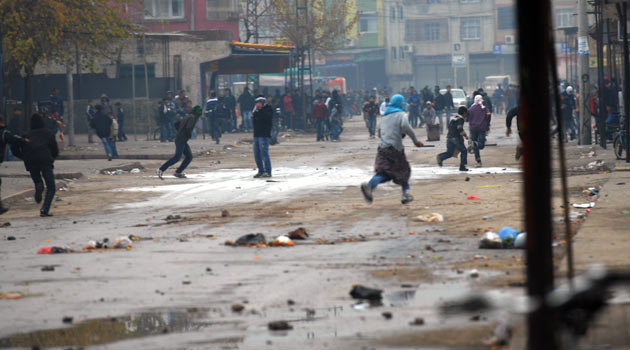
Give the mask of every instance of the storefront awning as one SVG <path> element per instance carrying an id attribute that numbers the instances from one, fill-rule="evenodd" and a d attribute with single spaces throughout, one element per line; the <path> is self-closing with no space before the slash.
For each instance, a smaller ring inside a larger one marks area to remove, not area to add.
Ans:
<path id="1" fill-rule="evenodd" d="M 231 55 L 222 59 L 217 60 L 210 62 L 207 68 L 207 72 L 216 73 L 220 75 L 247 74 L 282 73 L 290 66 L 290 57 L 293 47 L 285 45 L 276 45 L 256 44 L 237 42 L 231 42 Z"/>

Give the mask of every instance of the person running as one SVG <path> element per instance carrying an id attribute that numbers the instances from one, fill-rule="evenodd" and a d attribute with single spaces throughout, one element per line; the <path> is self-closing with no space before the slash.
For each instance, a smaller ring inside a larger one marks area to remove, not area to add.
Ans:
<path id="1" fill-rule="evenodd" d="M 272 176 L 271 173 L 272 172 L 271 163 L 269 155 L 269 145 L 271 137 L 272 122 L 274 110 L 272 106 L 267 103 L 267 99 L 262 95 L 259 95 L 254 102 L 256 102 L 255 109 L 252 116 L 254 133 L 253 144 L 253 150 L 256 164 L 258 168 L 258 172 L 253 178 L 268 178 Z"/>
<path id="2" fill-rule="evenodd" d="M 519 141 L 517 145 L 515 156 L 515 160 L 519 160 L 521 156 L 522 152 L 522 143 L 521 120 L 519 117 L 519 105 L 509 110 L 506 117 L 506 136 L 509 137 L 512 133 L 511 127 L 513 118 L 516 118 L 517 129 L 519 137 Z"/>
<path id="3" fill-rule="evenodd" d="M 366 121 L 370 139 L 374 139 L 376 130 L 376 120 L 379 113 L 379 107 L 375 100 L 375 96 L 370 96 L 369 101 L 364 104 L 363 109 L 364 114 L 365 112 Z"/>
<path id="4" fill-rule="evenodd" d="M 14 134 L 6 127 L 4 117 L 0 114 L 0 164 L 4 161 L 6 146 L 9 145 L 15 145 L 17 146 L 25 144 L 25 140 L 19 136 Z M 0 215 L 6 213 L 9 209 L 3 206 L 2 202 L 0 200 Z M 2 182 L 0 177 L 0 187 Z"/>
<path id="5" fill-rule="evenodd" d="M 54 161 L 57 157 L 59 153 L 58 145 L 55 139 L 55 135 L 50 129 L 46 128 L 42 117 L 38 114 L 33 114 L 30 121 L 31 130 L 22 137 L 28 142 L 15 145 L 11 149 L 16 156 L 24 161 L 25 167 L 29 173 L 35 186 L 35 199 L 36 203 L 41 203 L 45 182 L 46 192 L 43 205 L 40 210 L 40 217 L 49 217 L 54 216 L 49 212 L 56 191 L 54 174 L 53 170 L 54 166 Z"/>
<path id="6" fill-rule="evenodd" d="M 392 181 L 402 187 L 402 192 L 401 203 L 406 204 L 413 201 L 413 197 L 408 192 L 410 188 L 409 184 L 409 180 L 411 173 L 411 169 L 404 152 L 403 137 L 406 135 L 410 137 L 416 147 L 424 147 L 423 143 L 418 140 L 410 124 L 404 109 L 404 96 L 397 94 L 392 97 L 391 101 L 386 110 L 386 114 L 381 121 L 378 133 L 381 140 L 378 150 L 375 163 L 375 174 L 369 182 L 362 183 L 360 187 L 364 197 L 368 203 L 372 203 L 373 199 L 373 191 L 379 184 Z"/>
<path id="7" fill-rule="evenodd" d="M 473 105 L 468 109 L 468 117 L 470 129 L 470 135 L 468 153 L 474 153 L 476 162 L 476 167 L 480 168 L 482 165 L 480 154 L 480 150 L 485 149 L 486 135 L 490 128 L 490 113 L 484 104 L 482 95 L 479 94 L 475 96 Z"/>
<path id="8" fill-rule="evenodd" d="M 195 106 L 189 114 L 181 120 L 177 121 L 175 124 L 177 131 L 175 142 L 176 147 L 174 156 L 163 164 L 157 171 L 157 175 L 162 181 L 164 172 L 171 166 L 177 163 L 183 155 L 184 159 L 173 175 L 178 178 L 186 178 L 186 176 L 183 172 L 193 159 L 191 149 L 188 143 L 192 136 L 193 130 L 202 114 L 202 110 L 200 106 Z"/>
<path id="9" fill-rule="evenodd" d="M 446 152 L 437 155 L 437 164 L 442 168 L 443 161 L 454 156 L 454 151 L 458 150 L 460 154 L 460 165 L 459 170 L 465 172 L 469 171 L 466 166 L 467 164 L 467 151 L 464 142 L 464 138 L 469 139 L 464 129 L 464 125 L 466 120 L 467 108 L 462 106 L 459 109 L 457 114 L 449 121 L 447 135 L 447 148 Z"/>

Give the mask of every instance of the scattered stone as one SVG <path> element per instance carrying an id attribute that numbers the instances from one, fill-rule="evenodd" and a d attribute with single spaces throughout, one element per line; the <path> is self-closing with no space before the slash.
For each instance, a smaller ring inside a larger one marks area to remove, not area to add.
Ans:
<path id="1" fill-rule="evenodd" d="M 230 212 L 227 210 L 225 209 L 221 211 L 221 215 L 223 218 L 230 217 Z"/>
<path id="2" fill-rule="evenodd" d="M 357 299 L 378 300 L 382 300 L 382 290 L 370 288 L 360 285 L 355 285 L 350 292 L 350 294 L 353 298 Z"/>
<path id="3" fill-rule="evenodd" d="M 291 299 L 288 299 L 287 302 L 287 304 L 291 306 L 294 305 L 295 305 L 295 301 Z"/>
<path id="4" fill-rule="evenodd" d="M 179 215 L 168 215 L 165 219 L 166 221 L 170 221 L 181 220 L 181 216 Z"/>
<path id="5" fill-rule="evenodd" d="M 239 312 L 243 311 L 245 307 L 241 304 L 233 304 L 232 307 L 232 311 L 235 312 Z"/>
<path id="6" fill-rule="evenodd" d="M 73 317 L 68 316 L 64 316 L 62 319 L 62 322 L 68 324 L 74 323 L 73 322 Z"/>
<path id="7" fill-rule="evenodd" d="M 470 277 L 473 278 L 477 278 L 479 277 L 479 273 L 478 270 L 474 269 L 470 272 Z"/>
<path id="8" fill-rule="evenodd" d="M 191 281 L 183 281 L 182 284 L 185 285 L 190 285 L 191 283 Z"/>
<path id="9" fill-rule="evenodd" d="M 273 321 L 275 322 L 270 322 L 268 325 L 269 330 L 276 331 L 286 330 L 290 330 L 294 328 L 286 321 Z"/>
<path id="10" fill-rule="evenodd" d="M 55 269 L 56 268 L 52 265 L 46 265 L 41 268 L 41 271 L 54 271 Z"/>
<path id="11" fill-rule="evenodd" d="M 425 250 L 435 252 L 435 251 L 432 246 L 431 246 L 427 244 L 425 246 Z"/>
<path id="12" fill-rule="evenodd" d="M 7 239 L 8 241 L 12 241 L 16 240 L 16 237 L 12 236 L 8 236 Z"/>
<path id="13" fill-rule="evenodd" d="M 206 272 L 212 272 L 212 268 L 208 267 L 207 269 L 206 267 Z"/>
<path id="14" fill-rule="evenodd" d="M 468 182 L 470 181 L 470 178 L 468 177 L 466 177 L 465 181 Z"/>
<path id="15" fill-rule="evenodd" d="M 309 234 L 307 232 L 303 227 L 299 227 L 299 228 L 289 233 L 289 238 L 292 239 L 301 240 L 305 240 L 309 238 Z"/>
<path id="16" fill-rule="evenodd" d="M 471 317 L 470 320 L 475 322 L 480 321 L 481 317 L 480 315 L 475 315 Z"/>
<path id="17" fill-rule="evenodd" d="M 316 313 L 317 312 L 313 309 L 308 308 L 306 309 L 305 310 L 307 318 L 313 318 Z"/>
<path id="18" fill-rule="evenodd" d="M 7 227 L 11 226 L 11 223 L 10 222 L 6 222 L 1 224 L 0 223 L 0 227 Z"/>
<path id="19" fill-rule="evenodd" d="M 402 283 L 401 288 L 414 288 L 414 286 L 410 284 L 403 284 Z"/>
<path id="20" fill-rule="evenodd" d="M 410 325 L 417 326 L 425 325 L 424 324 L 425 322 L 423 318 L 417 317 L 419 318 L 415 318 L 411 323 L 410 321 Z"/>
<path id="21" fill-rule="evenodd" d="M 382 315 L 385 319 L 389 320 L 392 319 L 393 315 L 391 312 L 383 312 Z"/>
<path id="22" fill-rule="evenodd" d="M 438 243 L 451 243 L 451 240 L 447 239 L 440 239 L 439 238 Z"/>

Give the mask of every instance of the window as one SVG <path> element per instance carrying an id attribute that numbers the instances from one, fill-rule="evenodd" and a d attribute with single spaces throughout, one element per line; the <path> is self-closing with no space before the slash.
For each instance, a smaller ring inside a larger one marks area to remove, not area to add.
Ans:
<path id="1" fill-rule="evenodd" d="M 398 5 L 398 17 L 400 21 L 403 21 L 404 19 L 403 7 L 402 5 Z"/>
<path id="2" fill-rule="evenodd" d="M 145 19 L 184 19 L 184 0 L 143 0 L 143 10 Z"/>
<path id="3" fill-rule="evenodd" d="M 393 6 L 391 6 L 390 9 L 390 21 L 393 22 L 396 20 L 396 8 Z"/>
<path id="4" fill-rule="evenodd" d="M 123 78 L 130 79 L 132 76 L 132 64 L 121 64 L 119 70 L 119 78 Z M 136 64 L 134 68 L 135 68 L 135 77 L 138 79 L 144 79 L 145 72 L 144 71 L 144 64 Z M 147 74 L 148 78 L 155 78 L 155 65 L 155 63 L 147 64 Z"/>
<path id="5" fill-rule="evenodd" d="M 505 29 L 512 29 L 516 27 L 515 22 L 515 15 L 513 7 L 500 7 L 497 14 L 498 20 L 498 30 Z"/>
<path id="6" fill-rule="evenodd" d="M 573 9 L 567 8 L 563 8 L 565 9 L 556 9 L 555 12 L 555 20 L 556 28 L 562 28 L 573 27 L 575 26 L 574 21 L 574 13 Z"/>
<path id="7" fill-rule="evenodd" d="M 461 40 L 479 40 L 480 38 L 481 26 L 481 22 L 480 18 L 461 18 L 460 30 Z"/>
<path id="8" fill-rule="evenodd" d="M 206 11 L 207 19 L 215 19 L 224 20 L 238 18 L 239 9 L 238 6 L 238 0 L 206 0 Z"/>
<path id="9" fill-rule="evenodd" d="M 360 27 L 360 32 L 363 33 L 376 33 L 378 32 L 378 28 L 377 15 L 375 14 L 367 14 L 363 13 L 365 14 L 361 14 L 359 23 Z"/>
<path id="10" fill-rule="evenodd" d="M 413 42 L 416 41 L 448 41 L 448 19 L 441 19 L 439 20 L 406 20 L 405 25 L 405 40 Z"/>
<path id="11" fill-rule="evenodd" d="M 427 41 L 439 41 L 440 39 L 440 23 L 438 22 L 428 22 L 424 24 L 424 40 Z"/>
<path id="12" fill-rule="evenodd" d="M 405 48 L 402 46 L 400 46 L 399 49 L 399 54 L 400 60 L 404 60 L 405 58 Z"/>
<path id="13" fill-rule="evenodd" d="M 396 47 L 392 47 L 391 50 L 391 56 L 393 60 L 397 59 L 397 49 Z"/>

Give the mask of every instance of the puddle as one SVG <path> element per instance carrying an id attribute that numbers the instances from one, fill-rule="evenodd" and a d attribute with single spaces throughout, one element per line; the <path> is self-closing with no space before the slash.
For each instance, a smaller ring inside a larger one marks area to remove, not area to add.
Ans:
<path id="1" fill-rule="evenodd" d="M 8 336 L 0 339 L 0 348 L 23 347 L 37 347 L 44 348 L 51 347 L 100 345 L 118 341 L 170 333 L 177 333 L 195 331 L 214 326 L 225 325 L 226 321 L 218 322 L 210 320 L 209 311 L 199 311 L 195 309 L 189 311 L 169 311 L 147 312 L 121 317 L 85 320 L 66 327 L 54 329 L 42 330 Z M 239 324 L 233 321 L 229 324 Z"/>
<path id="2" fill-rule="evenodd" d="M 256 172 L 250 169 L 224 169 L 205 173 L 189 175 L 188 183 L 163 186 L 161 181 L 159 186 L 134 187 L 116 190 L 122 192 L 160 192 L 161 196 L 143 202 L 120 205 L 114 208 L 128 208 L 149 207 L 166 204 L 180 207 L 205 205 L 209 207 L 218 205 L 239 204 L 254 202 L 275 202 L 303 196 L 308 193 L 341 190 L 353 186 L 357 186 L 371 177 L 374 173 L 370 167 L 361 168 L 351 167 L 319 168 L 311 167 L 281 168 L 274 169 L 274 177 L 268 181 L 251 178 Z M 445 167 L 415 166 L 412 170 L 411 180 L 416 181 L 435 179 L 444 176 L 463 175 L 456 167 Z M 472 170 L 465 175 L 472 176 L 484 174 L 496 174 L 519 173 L 520 169 L 508 168 L 481 168 Z"/>

